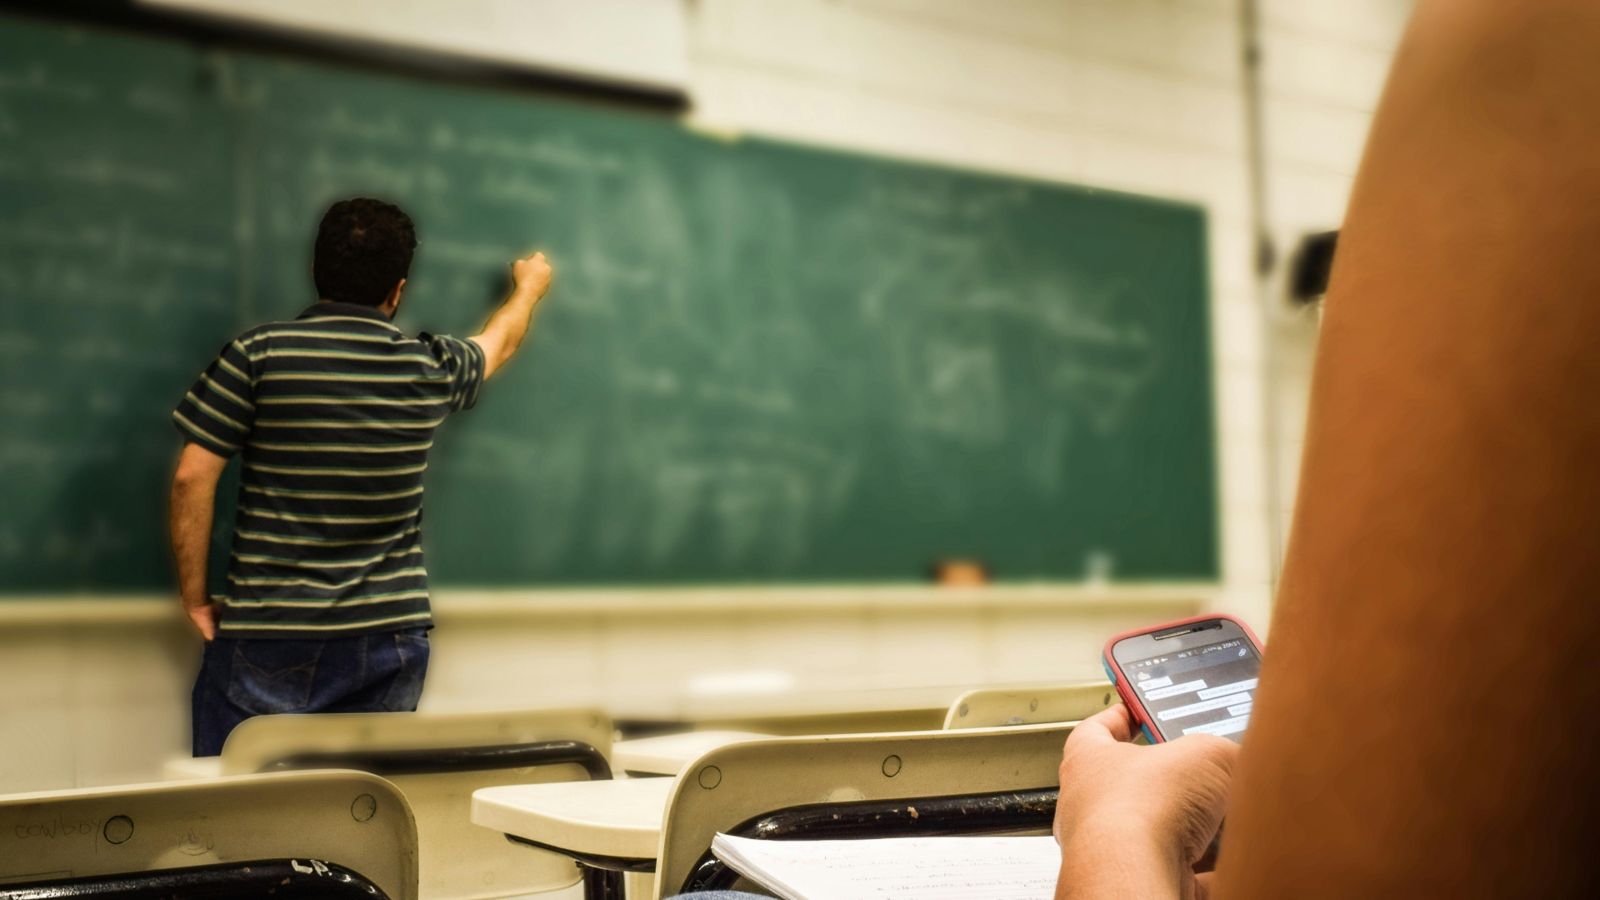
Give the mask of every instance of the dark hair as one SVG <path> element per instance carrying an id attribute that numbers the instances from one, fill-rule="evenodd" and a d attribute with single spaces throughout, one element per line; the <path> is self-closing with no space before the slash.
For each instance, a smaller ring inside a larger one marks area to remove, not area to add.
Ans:
<path id="1" fill-rule="evenodd" d="M 371 306 L 381 305 L 399 281 L 407 276 L 416 245 L 413 223 L 407 214 L 394 205 L 372 198 L 354 198 L 334 203 L 322 218 L 314 247 L 313 276 L 320 299 Z"/>

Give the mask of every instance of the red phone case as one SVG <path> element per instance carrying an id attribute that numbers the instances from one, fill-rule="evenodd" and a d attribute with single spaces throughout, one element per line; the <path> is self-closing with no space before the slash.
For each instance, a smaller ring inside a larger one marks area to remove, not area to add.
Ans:
<path id="1" fill-rule="evenodd" d="M 1249 625 L 1236 617 L 1224 614 L 1206 614 L 1172 621 L 1157 626 L 1137 628 L 1119 633 L 1108 639 L 1103 649 L 1103 665 L 1111 676 L 1120 698 L 1133 714 L 1136 721 L 1152 743 L 1165 742 L 1148 711 L 1130 688 L 1111 652 L 1112 647 L 1119 641 L 1129 637 L 1167 630 L 1184 625 L 1213 620 L 1225 620 L 1236 624 L 1250 641 L 1259 655 L 1264 655 L 1264 646 Z"/>

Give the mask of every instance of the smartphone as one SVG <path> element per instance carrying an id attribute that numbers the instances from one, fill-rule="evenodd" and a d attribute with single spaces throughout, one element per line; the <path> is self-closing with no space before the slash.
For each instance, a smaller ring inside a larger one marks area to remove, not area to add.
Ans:
<path id="1" fill-rule="evenodd" d="M 1165 742 L 1191 733 L 1208 733 L 1240 741 L 1249 720 L 1261 658 L 1261 645 L 1249 627 L 1239 620 L 1225 615 L 1206 615 L 1112 636 L 1105 646 L 1103 662 L 1108 675 L 1150 742 Z"/>

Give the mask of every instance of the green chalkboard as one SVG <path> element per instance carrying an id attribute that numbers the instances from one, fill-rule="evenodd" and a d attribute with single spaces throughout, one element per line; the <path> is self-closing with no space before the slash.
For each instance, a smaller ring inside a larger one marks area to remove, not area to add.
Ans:
<path id="1" fill-rule="evenodd" d="M 660 117 L 273 58 L 30 27 L 20 39 L 7 26 L 0 59 L 0 117 L 24 152 L 0 161 L 0 225 L 27 246 L 0 246 L 6 418 L 27 422 L 0 457 L 0 581 L 31 587 L 151 586 L 165 582 L 159 511 L 171 437 L 164 413 L 209 354 L 244 325 L 293 314 L 311 299 L 307 267 L 313 226 L 329 200 L 364 192 L 396 200 L 418 220 L 420 247 L 399 325 L 464 334 L 479 324 L 504 286 L 509 258 L 533 246 L 549 252 L 560 274 L 523 357 L 486 389 L 481 405 L 442 430 L 429 475 L 425 538 L 437 583 L 494 585 L 913 580 L 938 556 L 981 556 L 1005 579 L 1077 579 L 1093 557 L 1116 578 L 1212 579 L 1218 568 L 1204 214 L 1188 205 L 751 139 L 719 141 Z M 133 181 L 83 182 L 57 173 L 67 148 L 94 147 Z M 67 341 L 86 337 L 85 364 L 73 366 Z M 81 102 L 53 90 L 58 85 L 92 87 Z M 118 226 L 148 242 L 117 246 Z M 73 238 L 108 228 L 105 246 Z"/>
<path id="2" fill-rule="evenodd" d="M 163 529 L 167 476 L 175 447 L 167 412 L 195 376 L 197 360 L 219 348 L 238 321 L 232 153 L 224 110 L 213 93 L 200 88 L 196 56 L 169 45 L 0 19 L 0 590 L 156 586 L 170 581 Z"/>

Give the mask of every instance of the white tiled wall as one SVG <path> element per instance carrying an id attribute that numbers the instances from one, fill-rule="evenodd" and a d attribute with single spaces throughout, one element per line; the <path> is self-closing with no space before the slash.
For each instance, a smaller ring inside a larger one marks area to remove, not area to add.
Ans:
<path id="1" fill-rule="evenodd" d="M 1366 134 L 1396 47 L 1413 4 L 1411 0 L 1262 0 L 1260 7 L 1263 51 L 1262 83 L 1265 105 L 1266 168 L 1270 215 L 1268 225 L 1281 251 L 1287 254 L 1302 235 L 1339 227 Z M 1297 484 L 1318 315 L 1315 309 L 1290 312 L 1280 305 L 1268 319 L 1271 364 L 1265 373 L 1269 408 L 1276 417 L 1278 444 L 1275 460 L 1280 486 L 1276 504 L 1266 512 L 1281 535 L 1287 533 Z"/>
<path id="2" fill-rule="evenodd" d="M 692 7 L 691 60 L 696 125 L 1191 200 L 1209 210 L 1224 586 L 1212 600 L 1265 626 L 1274 571 L 1272 529 L 1288 517 L 1300 448 L 1316 317 L 1283 313 L 1277 297 L 1266 316 L 1253 277 L 1239 0 L 697 0 Z M 739 615 L 627 618 L 576 615 L 496 618 L 492 625 L 440 622 L 435 674 L 423 703 L 435 709 L 648 694 L 730 661 L 888 686 L 966 679 L 1040 678 L 1088 672 L 1100 634 L 1128 617 L 1180 610 L 1177 600 L 1169 609 L 1029 605 L 1008 611 L 943 609 L 924 615 L 840 609 L 813 614 L 749 607 Z M 137 627 L 0 627 L 0 775 L 0 792 L 151 777 L 161 756 L 184 747 L 193 652 L 179 630 L 149 622 Z M 1270 230 L 1284 251 L 1304 232 L 1337 227 L 1373 106 L 1410 0 L 1261 0 Z M 1285 488 L 1273 500 L 1266 477 L 1275 465 Z M 1280 436 L 1276 451 L 1268 447 L 1269 420 Z"/>
<path id="3" fill-rule="evenodd" d="M 1175 587 L 1126 590 L 998 588 L 973 592 L 933 593 L 921 588 L 726 590 L 641 596 L 623 591 L 481 596 L 445 591 L 435 599 L 437 625 L 422 708 L 435 711 L 595 705 L 620 718 L 661 719 L 692 717 L 709 703 L 724 716 L 775 712 L 798 693 L 914 689 L 927 702 L 943 705 L 974 684 L 1096 679 L 1102 637 L 1144 623 L 1195 614 L 1210 602 L 1209 590 Z M 201 651 L 169 597 L 77 600 L 54 620 L 38 612 L 55 601 L 40 597 L 0 605 L 0 793 L 156 780 L 166 760 L 188 753 L 189 690 Z M 713 694 L 695 684 L 714 675 L 724 686 Z"/>

